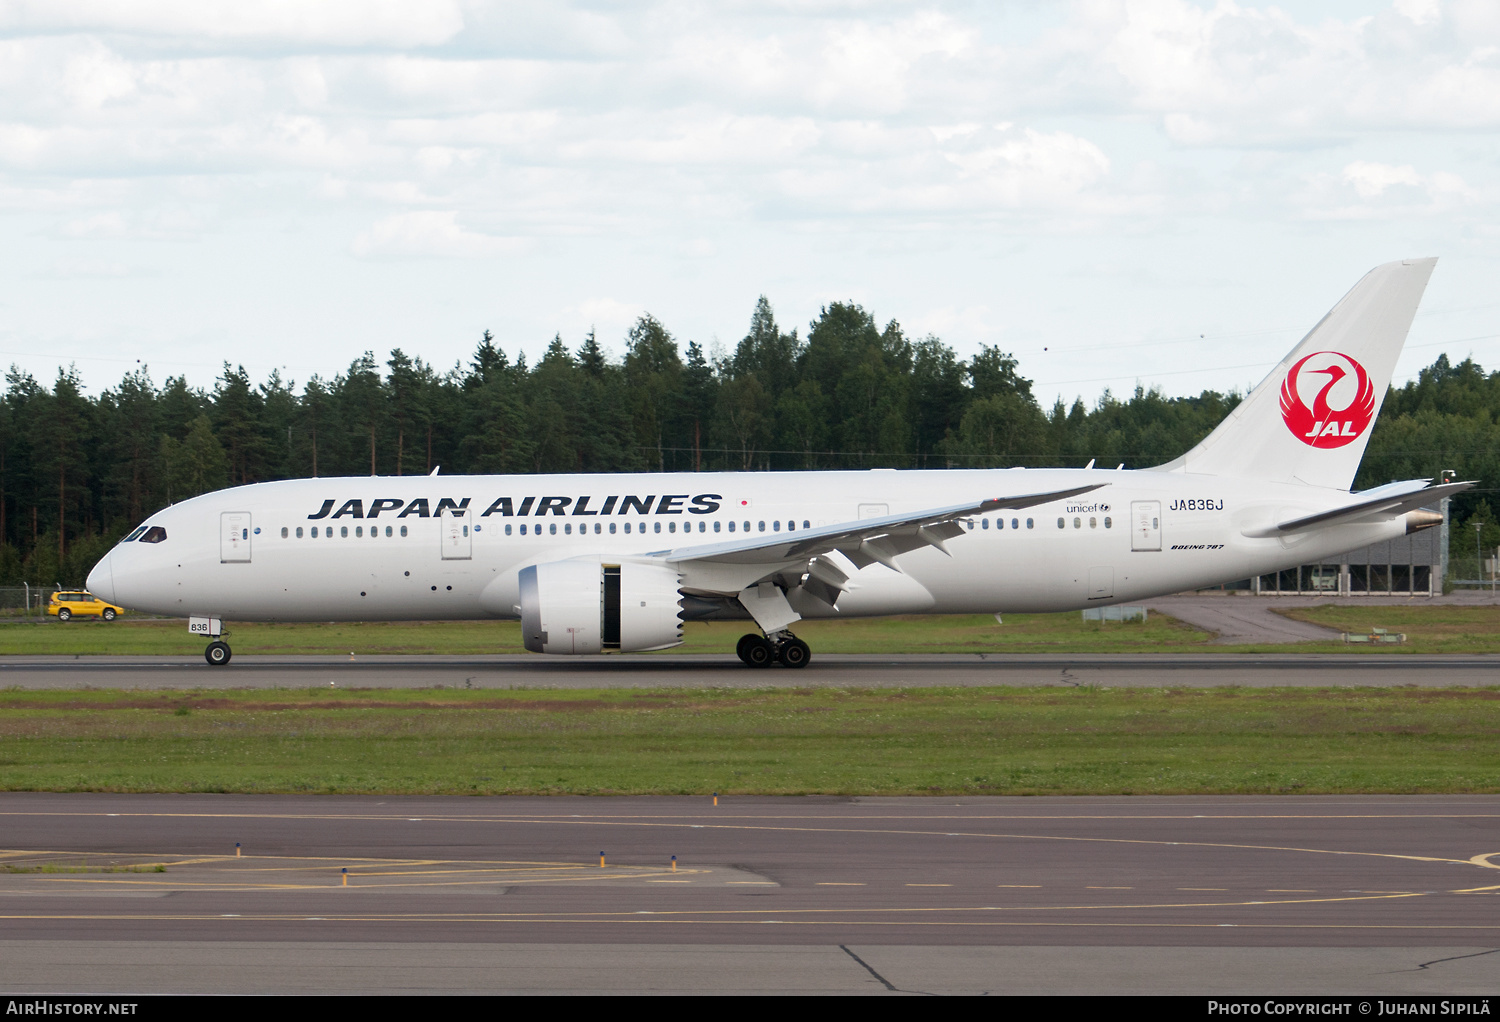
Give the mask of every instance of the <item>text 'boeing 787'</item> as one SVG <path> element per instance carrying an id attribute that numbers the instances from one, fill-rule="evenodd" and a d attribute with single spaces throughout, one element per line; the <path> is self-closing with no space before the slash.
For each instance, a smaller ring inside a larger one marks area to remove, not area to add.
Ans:
<path id="1" fill-rule="evenodd" d="M 801 619 L 902 614 L 1059 611 L 1134 600 L 1270 573 L 1436 524 L 1441 516 L 1420 509 L 1472 484 L 1411 480 L 1349 492 L 1435 259 L 1388 263 L 1369 272 L 1205 440 L 1175 461 L 1147 470 L 1050 469 L 316 478 L 247 485 L 193 498 L 153 514 L 98 563 L 88 579 L 91 591 L 135 610 L 188 618 L 190 631 L 209 638 L 208 663 L 227 664 L 231 651 L 221 638 L 224 619 L 268 621 L 520 618 L 527 650 L 552 654 L 647 651 L 678 645 L 685 620 L 751 618 L 759 630 L 740 639 L 738 655 L 751 666 L 805 667 L 811 651 L 790 629 Z"/>

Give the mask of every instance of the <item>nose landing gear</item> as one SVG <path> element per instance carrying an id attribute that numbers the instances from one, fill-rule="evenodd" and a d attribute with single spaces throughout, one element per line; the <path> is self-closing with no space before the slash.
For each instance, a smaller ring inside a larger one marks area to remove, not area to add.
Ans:
<path id="1" fill-rule="evenodd" d="M 736 652 L 738 656 L 746 665 L 757 668 L 769 667 L 775 661 L 786 667 L 799 669 L 806 666 L 810 659 L 810 647 L 791 633 L 784 630 L 765 637 L 751 633 L 743 636 L 738 642 Z"/>
<path id="2" fill-rule="evenodd" d="M 220 640 L 216 640 L 208 644 L 205 650 L 205 659 L 210 666 L 223 666 L 229 663 L 232 653 L 228 644 Z"/>

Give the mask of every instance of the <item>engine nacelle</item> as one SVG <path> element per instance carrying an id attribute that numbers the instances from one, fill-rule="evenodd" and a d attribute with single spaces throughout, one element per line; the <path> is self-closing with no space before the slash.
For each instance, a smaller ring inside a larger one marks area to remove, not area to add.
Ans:
<path id="1" fill-rule="evenodd" d="M 680 577 L 674 569 L 658 565 L 633 563 L 605 564 L 597 560 L 580 559 L 542 563 L 522 569 L 519 576 L 523 641 L 528 651 L 555 654 L 590 654 L 614 650 L 625 652 L 656 650 L 678 645 L 682 640 Z"/>

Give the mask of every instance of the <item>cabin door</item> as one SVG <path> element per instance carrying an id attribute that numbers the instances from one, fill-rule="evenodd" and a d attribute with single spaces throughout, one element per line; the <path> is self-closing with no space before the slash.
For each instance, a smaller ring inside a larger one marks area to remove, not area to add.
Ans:
<path id="1" fill-rule="evenodd" d="M 247 563 L 251 561 L 251 514 L 244 512 L 223 512 L 221 516 L 221 563 Z"/>
<path id="2" fill-rule="evenodd" d="M 1161 520 L 1161 501 L 1139 501 L 1131 503 L 1132 551 L 1160 551 L 1162 547 Z"/>
<path id="3" fill-rule="evenodd" d="M 472 558 L 472 545 L 471 526 L 464 510 L 445 508 L 439 516 L 441 539 L 441 557 L 445 560 L 466 560 Z"/>

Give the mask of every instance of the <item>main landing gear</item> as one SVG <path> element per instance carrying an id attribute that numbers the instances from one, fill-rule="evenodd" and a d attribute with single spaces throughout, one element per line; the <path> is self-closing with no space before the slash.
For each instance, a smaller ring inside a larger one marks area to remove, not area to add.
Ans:
<path id="1" fill-rule="evenodd" d="M 746 665 L 757 668 L 769 667 L 774 661 L 785 667 L 799 669 L 806 666 L 810 659 L 810 647 L 788 631 L 784 630 L 765 637 L 752 633 L 742 636 L 737 645 L 736 654 Z"/>
<path id="2" fill-rule="evenodd" d="M 230 661 L 232 653 L 229 645 L 221 640 L 216 640 L 208 644 L 205 650 L 205 659 L 210 666 L 220 666 L 227 665 Z"/>

